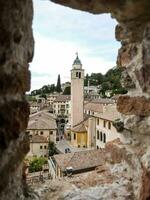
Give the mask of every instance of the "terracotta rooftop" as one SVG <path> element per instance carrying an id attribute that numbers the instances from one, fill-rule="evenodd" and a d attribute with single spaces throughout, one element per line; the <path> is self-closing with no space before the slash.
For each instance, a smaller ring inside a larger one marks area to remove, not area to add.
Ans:
<path id="1" fill-rule="evenodd" d="M 58 95 L 54 101 L 55 102 L 63 102 L 70 101 L 71 97 L 70 95 L 59 95 L 59 97 Z"/>
<path id="2" fill-rule="evenodd" d="M 86 169 L 99 166 L 105 163 L 104 155 L 103 150 L 99 150 L 101 149 L 97 150 L 91 150 L 76 152 L 72 153 L 64 154 L 55 155 L 53 156 L 56 162 L 63 171 L 68 167 L 72 167 L 74 171 L 75 170 L 79 170 Z"/>
<path id="3" fill-rule="evenodd" d="M 30 143 L 48 143 L 48 139 L 46 137 L 38 135 L 32 135 L 31 140 L 30 138 Z"/>
<path id="4" fill-rule="evenodd" d="M 85 118 L 85 119 L 76 125 L 71 129 L 71 131 L 80 133 L 83 132 L 87 132 L 88 122 L 88 117 Z"/>
<path id="5" fill-rule="evenodd" d="M 115 103 L 114 105 L 108 105 L 104 107 L 103 112 L 104 113 L 98 113 L 97 117 L 98 115 L 98 117 L 112 121 L 113 121 L 117 119 L 121 118 L 121 115 L 117 110 Z"/>
<path id="6" fill-rule="evenodd" d="M 57 128 L 56 121 L 52 116 L 52 115 L 48 113 L 45 111 L 41 111 L 32 115 L 30 115 L 30 116 L 27 129 L 55 129 Z"/>
<path id="7" fill-rule="evenodd" d="M 101 98 L 99 99 L 95 99 L 91 101 L 92 103 L 105 104 L 114 104 L 116 102 L 112 99 L 105 98 Z"/>
<path id="8" fill-rule="evenodd" d="M 85 110 L 89 110 L 95 112 L 103 112 L 103 105 L 99 103 L 98 103 L 89 102 L 85 104 L 84 107 Z"/>

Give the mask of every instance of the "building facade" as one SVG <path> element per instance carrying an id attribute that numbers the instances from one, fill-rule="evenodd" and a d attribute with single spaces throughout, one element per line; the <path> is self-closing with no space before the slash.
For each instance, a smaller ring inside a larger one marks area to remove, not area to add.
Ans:
<path id="1" fill-rule="evenodd" d="M 30 138 L 30 150 L 28 154 L 27 153 L 27 157 L 36 156 L 36 157 L 47 156 L 48 149 L 48 145 L 49 141 L 56 143 L 57 131 L 56 119 L 53 118 L 53 116 L 45 111 L 40 111 L 40 112 L 30 115 L 29 121 L 28 124 L 27 129 L 26 131 Z"/>

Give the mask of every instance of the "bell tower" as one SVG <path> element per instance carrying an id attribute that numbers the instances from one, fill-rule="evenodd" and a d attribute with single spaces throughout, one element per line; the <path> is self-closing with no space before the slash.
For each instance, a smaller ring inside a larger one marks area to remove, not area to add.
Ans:
<path id="1" fill-rule="evenodd" d="M 83 112 L 84 94 L 84 70 L 82 69 L 82 65 L 77 52 L 76 57 L 76 58 L 73 63 L 71 73 L 71 128 L 72 128 L 76 125 L 82 121 L 83 121 Z"/>

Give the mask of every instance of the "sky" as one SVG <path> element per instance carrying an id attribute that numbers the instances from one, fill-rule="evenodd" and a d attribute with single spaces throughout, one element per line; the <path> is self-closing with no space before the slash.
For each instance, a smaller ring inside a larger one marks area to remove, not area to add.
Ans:
<path id="1" fill-rule="evenodd" d="M 121 44 L 115 40 L 115 27 L 117 23 L 114 19 L 111 18 L 109 14 L 95 15 L 91 14 L 87 12 L 83 12 L 55 4 L 47 0 L 34 0 L 34 8 L 33 31 L 35 42 L 35 49 L 33 61 L 30 65 L 31 75 L 32 75 L 31 82 L 31 90 L 38 89 L 45 85 L 55 83 L 56 85 L 58 74 L 60 74 L 62 83 L 70 80 L 70 71 L 72 67 L 72 64 L 76 56 L 76 52 L 78 52 L 79 57 L 85 70 L 85 74 L 98 73 L 100 72 L 104 74 L 109 69 L 116 66 L 116 59 L 118 50 Z"/>

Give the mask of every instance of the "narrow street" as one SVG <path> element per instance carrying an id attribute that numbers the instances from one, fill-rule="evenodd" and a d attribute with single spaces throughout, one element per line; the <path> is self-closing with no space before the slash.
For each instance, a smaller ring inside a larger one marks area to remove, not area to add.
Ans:
<path id="1" fill-rule="evenodd" d="M 56 148 L 62 153 L 65 153 L 65 149 L 68 148 L 69 148 L 71 152 L 76 152 L 88 150 L 93 149 L 91 148 L 80 148 L 72 147 L 68 141 L 64 139 L 62 140 L 61 140 L 56 144 Z"/>

